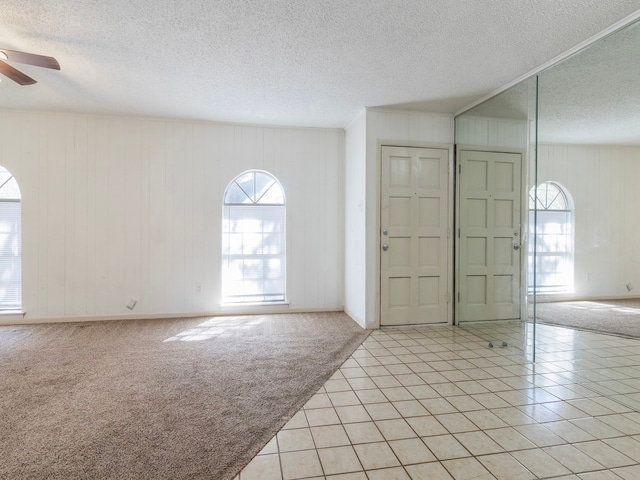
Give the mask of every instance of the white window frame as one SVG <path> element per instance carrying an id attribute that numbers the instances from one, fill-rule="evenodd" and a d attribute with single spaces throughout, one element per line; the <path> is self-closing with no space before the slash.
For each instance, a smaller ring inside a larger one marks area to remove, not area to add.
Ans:
<path id="1" fill-rule="evenodd" d="M 572 197 L 565 187 L 554 181 L 547 181 L 531 188 L 529 195 L 529 239 L 528 258 L 529 272 L 528 285 L 529 293 L 548 294 L 567 293 L 573 291 L 574 275 L 575 239 L 574 207 Z M 535 248 L 536 273 L 534 293 L 534 270 L 533 266 Z"/>
<path id="2" fill-rule="evenodd" d="M 0 165 L 0 312 L 13 311 L 20 311 L 22 307 L 22 249 L 21 200 L 20 190 L 16 180 L 8 170 Z"/>
<path id="3" fill-rule="evenodd" d="M 271 173 L 261 170 L 248 170 L 235 177 L 226 188 L 223 199 L 222 254 L 222 289 L 221 296 L 223 305 L 274 304 L 283 304 L 287 303 L 286 290 L 286 205 L 284 189 L 278 180 Z"/>

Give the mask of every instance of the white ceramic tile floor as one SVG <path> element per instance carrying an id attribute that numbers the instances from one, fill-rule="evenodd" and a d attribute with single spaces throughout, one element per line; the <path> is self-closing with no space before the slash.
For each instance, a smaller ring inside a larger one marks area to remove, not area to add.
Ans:
<path id="1" fill-rule="evenodd" d="M 536 326 L 536 360 L 533 364 L 532 325 L 513 322 L 489 322 L 467 327 L 404 327 L 374 331 L 346 362 L 241 472 L 235 480 L 269 479 L 284 480 L 308 479 L 347 480 L 490 479 L 524 480 L 542 478 L 563 480 L 640 479 L 640 340 L 623 338 L 542 325 Z"/>

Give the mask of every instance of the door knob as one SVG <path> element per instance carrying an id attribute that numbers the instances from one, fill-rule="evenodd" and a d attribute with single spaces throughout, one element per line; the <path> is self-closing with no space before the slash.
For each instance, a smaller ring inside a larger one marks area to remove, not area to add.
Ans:
<path id="1" fill-rule="evenodd" d="M 384 251 L 388 250 L 389 246 L 388 244 L 384 243 L 383 242 L 382 248 Z"/>
<path id="2" fill-rule="evenodd" d="M 515 251 L 516 249 L 516 251 L 520 249 L 520 244 L 514 244 L 513 247 Z"/>

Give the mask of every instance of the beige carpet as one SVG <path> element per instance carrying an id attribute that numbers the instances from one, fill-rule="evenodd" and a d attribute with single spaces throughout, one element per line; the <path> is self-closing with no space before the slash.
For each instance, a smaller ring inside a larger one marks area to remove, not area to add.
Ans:
<path id="1" fill-rule="evenodd" d="M 634 337 L 640 337 L 640 299 L 623 299 L 623 300 L 538 303 L 536 307 L 536 316 L 539 321 L 550 324 L 604 333 Z"/>
<path id="2" fill-rule="evenodd" d="M 231 479 L 308 399 L 369 334 L 343 313 L 324 313 L 194 319 L 129 321 L 0 327 L 0 479 Z"/>

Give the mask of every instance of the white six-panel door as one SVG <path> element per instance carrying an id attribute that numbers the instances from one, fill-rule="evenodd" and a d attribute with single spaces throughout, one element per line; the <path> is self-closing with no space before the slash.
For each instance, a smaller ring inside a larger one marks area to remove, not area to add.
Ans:
<path id="1" fill-rule="evenodd" d="M 521 227 L 521 154 L 483 151 L 461 150 L 458 154 L 458 211 L 459 263 L 457 285 L 457 321 L 476 321 L 510 319 L 520 318 L 521 280 Z"/>
<path id="2" fill-rule="evenodd" d="M 449 194 L 449 151 L 445 149 L 398 147 L 382 147 L 380 260 L 381 270 L 380 286 L 381 290 L 380 325 L 398 325 L 444 323 L 448 321 L 448 310 L 451 263 L 448 235 L 451 216 Z"/>

